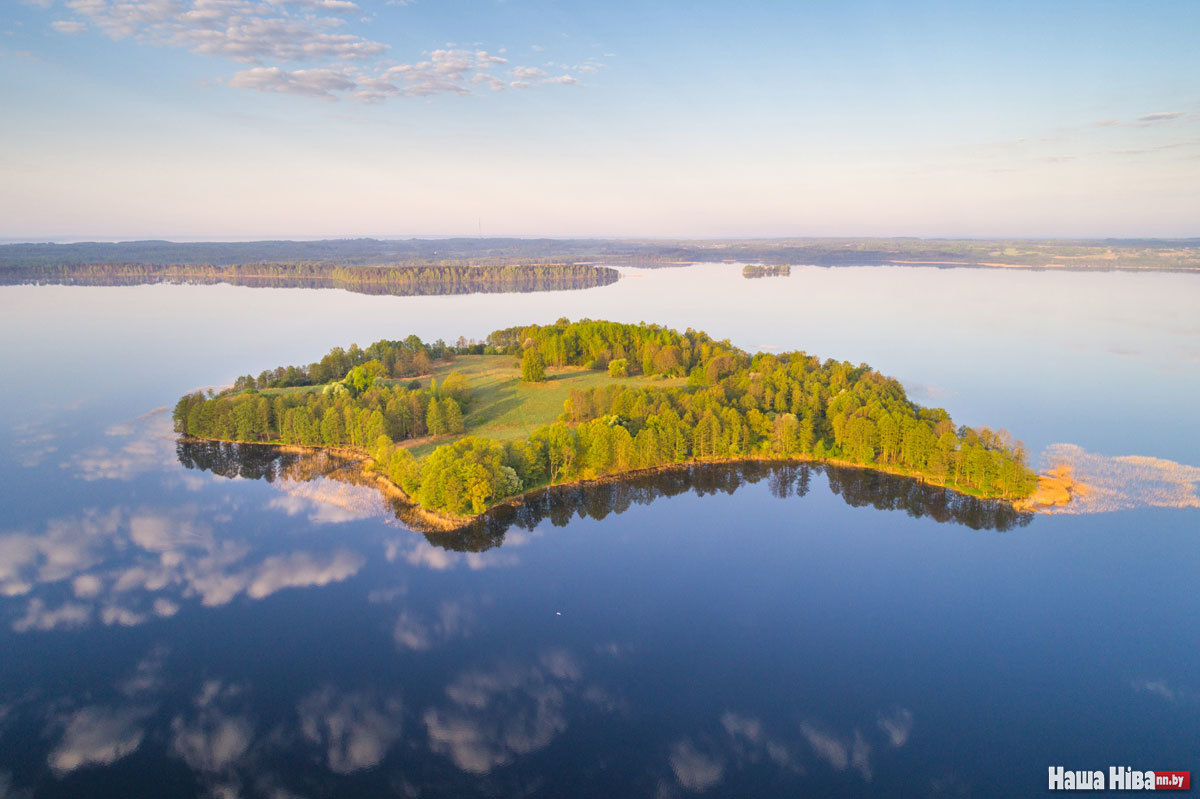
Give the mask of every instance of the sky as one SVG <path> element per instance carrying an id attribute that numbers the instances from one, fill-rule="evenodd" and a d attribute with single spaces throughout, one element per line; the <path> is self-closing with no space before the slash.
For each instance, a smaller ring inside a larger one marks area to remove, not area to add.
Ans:
<path id="1" fill-rule="evenodd" d="M 785 236 L 1200 237 L 1200 3 L 1190 2 L 722 2 L 525 2 L 521 0 L 0 0 L 0 238 L 21 241 L 157 238 L 209 240 L 362 236 L 780 237 Z"/>

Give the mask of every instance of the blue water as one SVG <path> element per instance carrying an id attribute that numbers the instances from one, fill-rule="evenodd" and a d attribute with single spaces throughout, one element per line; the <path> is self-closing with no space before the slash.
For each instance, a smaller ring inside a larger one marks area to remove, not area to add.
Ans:
<path id="1" fill-rule="evenodd" d="M 905 481 L 813 468 L 705 469 L 543 499 L 535 509 L 458 538 L 411 532 L 373 491 L 261 453 L 198 454 L 177 448 L 164 408 L 185 391 L 286 362 L 310 362 L 332 346 L 416 333 L 426 338 L 482 337 L 497 326 L 569 316 L 654 321 L 703 329 L 748 349 L 772 346 L 873 364 L 964 422 L 1008 427 L 1034 451 L 1063 440 L 1106 455 L 1137 454 L 1196 464 L 1200 433 L 1193 402 L 1200 385 L 1200 283 L 1192 276 L 909 269 L 794 269 L 791 277 L 747 281 L 729 264 L 631 274 L 614 286 L 571 293 L 395 298 L 312 290 L 166 286 L 0 288 L 4 427 L 0 442 L 0 796 L 564 796 L 1029 796 L 1045 791 L 1047 768 L 1199 770 L 1198 511 L 1146 506 L 1112 513 L 1000 519 L 974 508 L 914 515 L 932 500 Z"/>

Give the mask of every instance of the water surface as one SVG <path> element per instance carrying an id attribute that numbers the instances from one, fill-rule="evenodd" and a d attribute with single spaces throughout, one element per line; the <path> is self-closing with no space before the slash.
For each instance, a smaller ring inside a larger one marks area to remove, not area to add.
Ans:
<path id="1" fill-rule="evenodd" d="M 1192 399 L 1200 393 L 1200 284 L 1194 276 L 878 268 L 794 268 L 790 277 L 745 281 L 737 264 L 636 271 L 610 287 L 533 295 L 378 298 L 335 291 L 218 286 L 0 287 L 2 357 L 0 467 L 5 513 L 0 539 L 0 794 L 48 796 L 617 795 L 1011 796 L 1042 791 L 1047 766 L 1194 770 L 1200 745 L 1196 511 L 1144 506 L 1098 515 L 1025 518 L 953 501 L 916 483 L 863 472 L 776 465 L 699 469 L 548 495 L 459 537 L 413 533 L 378 494 L 339 473 L 337 463 L 282 458 L 268 449 L 179 446 L 165 410 L 183 391 L 384 337 L 477 338 L 510 324 L 587 316 L 700 328 L 748 349 L 778 347 L 870 364 L 901 379 L 921 402 L 945 406 L 959 422 L 1007 427 L 1036 451 L 1063 441 L 1102 455 L 1138 454 L 1195 464 L 1200 434 Z"/>

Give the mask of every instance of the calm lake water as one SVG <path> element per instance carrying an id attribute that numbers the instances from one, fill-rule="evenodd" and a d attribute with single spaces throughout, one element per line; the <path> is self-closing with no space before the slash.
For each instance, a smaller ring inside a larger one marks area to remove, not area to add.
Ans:
<path id="1" fill-rule="evenodd" d="M 747 349 L 792 349 L 869 364 L 904 381 L 915 400 L 948 408 L 958 422 L 1008 428 L 1035 452 L 1064 441 L 1101 456 L 1150 455 L 1189 490 L 1200 455 L 1200 278 L 1191 275 L 902 268 L 794 268 L 790 277 L 744 280 L 735 264 L 649 271 L 628 268 L 618 284 L 576 292 L 380 298 L 330 290 L 236 288 L 231 286 L 1 287 L 0 572 L 0 796 L 863 796 L 1028 796 L 1045 790 L 1047 767 L 1200 771 L 1200 512 L 1142 491 L 1111 513 L 1019 517 L 933 495 L 908 482 L 859 472 L 780 466 L 700 469 L 586 491 L 560 492 L 460 537 L 411 532 L 377 494 L 330 468 L 256 448 L 177 447 L 166 409 L 185 391 L 287 363 L 310 363 L 333 346 L 406 336 L 481 338 L 500 326 L 586 316 L 699 328 Z"/>

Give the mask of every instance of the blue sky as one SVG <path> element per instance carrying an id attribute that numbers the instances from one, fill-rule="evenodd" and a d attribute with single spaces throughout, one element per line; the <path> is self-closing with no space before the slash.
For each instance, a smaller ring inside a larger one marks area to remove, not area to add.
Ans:
<path id="1" fill-rule="evenodd" d="M 691 237 L 843 235 L 1002 236 L 1200 236 L 1200 4 L 1188 2 L 632 3 L 408 0 L 7 0 L 0 7 L 0 237 L 23 240 L 156 237 L 208 239 L 380 235 L 572 235 Z"/>

